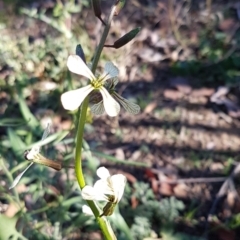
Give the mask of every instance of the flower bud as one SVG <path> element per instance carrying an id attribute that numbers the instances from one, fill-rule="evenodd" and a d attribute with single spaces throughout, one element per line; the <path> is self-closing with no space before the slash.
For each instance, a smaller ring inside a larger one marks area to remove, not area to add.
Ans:
<path id="1" fill-rule="evenodd" d="M 112 46 L 112 47 L 117 49 L 125 45 L 129 42 L 138 34 L 141 29 L 139 26 L 138 28 L 136 28 L 132 30 L 126 34 L 122 37 L 120 38 L 116 41 L 114 43 Z"/>
<path id="2" fill-rule="evenodd" d="M 114 11 L 114 16 L 117 16 L 123 7 L 125 6 L 126 0 L 117 0 L 115 4 L 116 8 L 115 13 Z"/>
<path id="3" fill-rule="evenodd" d="M 77 55 L 86 63 L 85 55 L 82 48 L 80 44 L 79 43 L 76 47 L 76 52 L 75 50 L 76 54 Z"/>
<path id="4" fill-rule="evenodd" d="M 94 13 L 97 18 L 99 18 L 100 21 L 105 25 L 106 25 L 104 21 L 102 20 L 101 15 L 102 14 L 101 9 L 101 0 L 91 0 Z"/>

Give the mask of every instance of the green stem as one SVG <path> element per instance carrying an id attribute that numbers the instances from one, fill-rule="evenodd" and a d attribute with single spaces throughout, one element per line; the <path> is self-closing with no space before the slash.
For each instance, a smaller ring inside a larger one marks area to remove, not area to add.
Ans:
<path id="1" fill-rule="evenodd" d="M 91 69 L 93 73 L 95 73 L 97 66 L 98 62 L 100 58 L 101 53 L 105 43 L 111 26 L 111 22 L 113 18 L 115 12 L 116 6 L 114 5 L 111 10 L 110 14 L 108 18 L 108 20 L 103 32 L 100 42 L 98 46 L 95 54 L 93 60 L 92 67 Z"/>
<path id="2" fill-rule="evenodd" d="M 88 96 L 83 102 L 81 106 L 79 117 L 77 133 L 76 147 L 75 158 L 75 171 L 78 183 L 81 189 L 82 189 L 86 186 L 82 168 L 82 149 L 84 129 L 89 101 L 89 100 Z M 116 238 L 112 229 L 106 217 L 100 217 L 100 210 L 98 206 L 96 205 L 94 201 L 90 201 L 88 200 L 87 202 L 93 213 L 94 213 L 95 217 L 98 222 L 104 236 L 106 240 L 115 240 Z M 92 72 L 94 73 L 96 70 L 97 65 L 108 34 L 110 29 L 111 23 L 115 10 L 115 5 L 111 10 L 111 12 L 108 19 L 107 25 L 106 25 L 101 39 L 98 47 L 95 54 L 92 65 Z"/>
<path id="3" fill-rule="evenodd" d="M 90 98 L 86 97 L 82 104 L 80 112 L 78 125 L 77 136 L 76 144 L 75 161 L 75 171 L 78 183 L 81 189 L 86 185 L 82 170 L 82 161 L 81 157 L 82 153 L 82 148 L 83 140 L 84 128 L 86 117 L 89 99 Z"/>

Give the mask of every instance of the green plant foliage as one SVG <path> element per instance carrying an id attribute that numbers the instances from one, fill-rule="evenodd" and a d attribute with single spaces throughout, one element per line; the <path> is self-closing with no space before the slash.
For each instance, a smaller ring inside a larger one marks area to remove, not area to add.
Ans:
<path id="1" fill-rule="evenodd" d="M 134 186 L 133 186 L 136 191 L 134 194 L 135 197 L 141 201 L 141 203 L 146 204 L 151 200 L 155 199 L 155 197 L 152 190 L 149 186 L 149 184 L 142 182 L 138 182 L 134 183 Z"/>
<path id="2" fill-rule="evenodd" d="M 240 214 L 239 213 L 235 215 L 234 215 L 229 222 L 228 225 L 231 229 L 235 229 L 239 227 L 240 225 Z"/>
<path id="3" fill-rule="evenodd" d="M 184 209 L 184 205 L 182 201 L 178 200 L 175 197 L 171 196 L 173 197 L 163 199 L 161 200 L 160 205 L 159 211 L 162 216 L 164 220 L 163 221 L 167 223 L 171 223 L 180 215 L 180 211 Z"/>
<path id="4" fill-rule="evenodd" d="M 204 238 L 194 236 L 182 233 L 174 233 L 173 231 L 163 230 L 165 231 L 161 231 L 162 239 L 165 240 L 204 240 Z"/>
<path id="5" fill-rule="evenodd" d="M 125 191 L 125 196 L 120 205 L 120 209 L 125 218 L 127 222 L 130 221 L 134 223 L 131 227 L 131 231 L 134 239 L 143 239 L 146 237 L 150 237 L 151 231 L 154 229 L 161 234 L 161 230 L 165 228 L 169 229 L 174 232 L 177 218 L 180 216 L 180 211 L 182 211 L 185 207 L 182 201 L 179 200 L 174 197 L 166 198 L 162 199 L 161 201 L 157 201 L 151 188 L 149 188 L 149 184 L 142 182 L 135 182 L 132 189 L 128 184 Z M 134 209 L 129 208 L 129 201 L 131 201 L 131 196 L 135 198 L 138 202 L 138 206 Z"/>
<path id="6" fill-rule="evenodd" d="M 4 215 L 0 215 L 0 239 L 15 239 L 28 240 L 22 234 L 17 231 L 15 227 L 18 219 L 17 217 L 9 218 Z"/>
<path id="7" fill-rule="evenodd" d="M 134 239 L 139 240 L 141 240 L 146 237 L 150 236 L 151 230 L 151 223 L 150 223 L 148 218 L 144 217 L 135 217 L 134 220 L 134 222 L 131 228 L 132 235 Z"/>

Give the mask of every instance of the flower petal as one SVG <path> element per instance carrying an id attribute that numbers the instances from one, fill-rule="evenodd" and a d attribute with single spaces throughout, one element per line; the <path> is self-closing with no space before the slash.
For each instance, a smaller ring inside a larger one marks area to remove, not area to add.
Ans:
<path id="1" fill-rule="evenodd" d="M 94 184 L 94 188 L 93 186 L 96 196 L 96 200 L 101 200 L 108 201 L 108 196 L 114 196 L 114 190 L 111 185 L 112 184 L 108 182 L 110 181 L 103 180 L 99 180 Z"/>
<path id="2" fill-rule="evenodd" d="M 115 92 L 113 92 L 112 95 L 123 107 L 125 110 L 131 114 L 135 114 L 139 113 L 140 109 L 139 105 L 136 104 L 124 98 L 117 93 Z"/>
<path id="3" fill-rule="evenodd" d="M 104 107 L 107 114 L 112 117 L 117 116 L 120 110 L 120 106 L 116 100 L 114 100 L 114 99 L 104 87 L 101 87 L 100 89 L 101 95 L 102 93 Z"/>
<path id="4" fill-rule="evenodd" d="M 40 151 L 40 146 L 33 146 L 33 148 L 29 151 L 27 155 L 25 155 L 28 160 L 32 160 L 37 157 L 36 156 Z"/>
<path id="5" fill-rule="evenodd" d="M 115 77 L 117 77 L 119 73 L 119 71 L 117 67 L 111 62 L 106 62 L 104 69 L 105 73 L 109 74 L 112 78 Z"/>
<path id="6" fill-rule="evenodd" d="M 84 76 L 90 80 L 95 79 L 95 77 L 91 71 L 84 62 L 78 55 L 71 55 L 68 57 L 67 64 L 69 71 L 74 72 L 72 73 L 78 74 Z"/>
<path id="7" fill-rule="evenodd" d="M 93 187 L 86 185 L 82 190 L 81 194 L 83 198 L 83 199 L 88 200 L 95 200 L 95 191 Z"/>
<path id="8" fill-rule="evenodd" d="M 31 162 L 25 170 L 16 177 L 12 184 L 9 188 L 9 190 L 13 188 L 17 185 L 21 178 L 28 169 L 32 166 L 34 162 Z"/>
<path id="9" fill-rule="evenodd" d="M 73 90 L 66 92 L 61 95 L 61 101 L 64 108 L 64 109 L 69 110 L 74 110 L 78 108 L 89 93 L 94 89 L 91 85 L 88 85 L 86 86 L 76 90 Z"/>
<path id="10" fill-rule="evenodd" d="M 83 205 L 82 207 L 82 211 L 84 214 L 93 216 L 94 215 L 90 207 L 86 205 Z"/>
<path id="11" fill-rule="evenodd" d="M 121 199 L 123 195 L 126 183 L 126 177 L 124 175 L 120 174 L 117 174 L 110 177 L 111 181 L 112 187 L 114 190 L 115 199 L 118 201 L 115 203 L 118 203 Z"/>
<path id="12" fill-rule="evenodd" d="M 110 174 L 108 169 L 104 167 L 99 167 L 101 168 L 98 168 L 96 172 L 98 177 L 101 179 L 105 179 L 106 180 L 109 176 L 110 178 Z"/>
<path id="13" fill-rule="evenodd" d="M 105 112 L 104 108 L 103 101 L 100 101 L 99 103 L 91 105 L 90 107 L 91 111 L 94 115 L 101 115 Z"/>
<path id="14" fill-rule="evenodd" d="M 115 77 L 113 79 L 112 77 L 113 88 L 115 88 L 118 83 L 118 79 L 119 78 Z"/>
<path id="15" fill-rule="evenodd" d="M 119 72 L 118 68 L 111 62 L 106 62 L 104 69 L 104 73 L 100 75 L 102 76 L 99 77 L 99 79 L 104 79 L 104 81 L 109 80 L 107 79 L 113 78 L 118 76 Z"/>

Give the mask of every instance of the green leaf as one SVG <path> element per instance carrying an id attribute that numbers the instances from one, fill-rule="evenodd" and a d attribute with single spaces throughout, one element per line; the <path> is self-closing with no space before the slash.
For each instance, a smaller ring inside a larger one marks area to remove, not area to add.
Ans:
<path id="1" fill-rule="evenodd" d="M 0 239 L 19 239 L 27 240 L 24 236 L 17 231 L 15 227 L 18 219 L 17 217 L 9 218 L 4 215 L 0 215 Z"/>
<path id="2" fill-rule="evenodd" d="M 159 211 L 162 216 L 163 216 L 163 220 L 165 225 L 171 224 L 172 225 L 174 224 L 174 220 L 178 217 L 180 213 L 179 212 L 184 209 L 184 205 L 182 201 L 179 200 L 172 196 L 173 197 L 162 199 L 160 202 Z"/>
<path id="3" fill-rule="evenodd" d="M 18 99 L 20 110 L 26 122 L 27 120 L 28 124 L 32 130 L 35 130 L 39 125 L 38 121 L 35 117 L 31 112 L 29 108 L 26 103 L 25 99 L 23 98 L 22 93 L 20 90 L 18 93 Z"/>
<path id="4" fill-rule="evenodd" d="M 26 146 L 19 136 L 17 135 L 15 131 L 10 128 L 9 129 L 8 127 L 7 132 L 9 139 L 11 147 L 13 150 L 14 154 L 18 157 L 22 156 L 23 154 L 23 152 L 26 148 Z"/>
<path id="5" fill-rule="evenodd" d="M 121 214 L 120 214 L 118 205 L 116 205 L 115 208 L 115 210 L 112 216 L 111 216 L 110 220 L 114 225 L 117 229 L 119 229 L 123 234 L 124 232 L 124 238 L 122 239 L 132 240 L 133 238 L 131 234 L 131 232 L 125 220 Z"/>
<path id="6" fill-rule="evenodd" d="M 10 126 L 8 127 L 13 126 L 20 126 L 24 124 L 26 124 L 26 123 L 23 119 L 19 118 L 13 118 L 15 119 L 9 118 L 4 118 L 6 119 L 2 119 L 0 120 L 0 124 L 1 128 L 3 126 Z"/>

